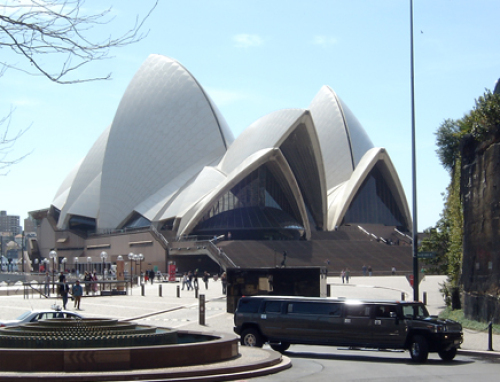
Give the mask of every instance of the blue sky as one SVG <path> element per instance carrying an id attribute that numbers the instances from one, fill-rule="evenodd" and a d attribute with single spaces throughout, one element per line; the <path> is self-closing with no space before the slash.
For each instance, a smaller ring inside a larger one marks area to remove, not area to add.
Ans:
<path id="1" fill-rule="evenodd" d="M 307 2 L 295 0 L 238 1 L 222 0 L 160 0 L 158 7 L 146 22 L 147 38 L 136 44 L 112 52 L 113 58 L 84 67 L 76 74 L 80 77 L 100 76 L 112 72 L 112 80 L 74 85 L 56 85 L 45 79 L 10 70 L 0 77 L 0 116 L 6 115 L 11 107 L 16 108 L 10 126 L 11 131 L 31 127 L 10 152 L 11 158 L 33 151 L 30 155 L 0 178 L 1 196 L 0 209 L 25 218 L 29 211 L 47 208 L 64 178 L 86 153 L 101 133 L 112 121 L 122 95 L 133 76 L 148 55 L 154 53 L 172 57 L 185 66 L 212 97 L 236 136 L 255 120 L 273 111 L 284 108 L 306 108 L 323 84 L 329 85 L 347 104 L 360 121 L 375 145 L 386 148 L 399 173 L 410 207 L 412 203 L 409 0 L 314 0 Z M 497 0 L 414 0 L 414 11 L 418 224 L 420 230 L 436 224 L 443 207 L 443 194 L 449 182 L 449 175 L 441 166 L 435 153 L 435 132 L 445 118 L 460 118 L 473 107 L 475 99 L 494 86 L 500 75 L 499 24 L 500 4 Z M 84 11 L 93 12 L 112 5 L 113 22 L 99 29 L 99 37 L 124 32 L 134 23 L 136 15 L 145 15 L 152 0 L 86 1 Z M 22 63 L 20 58 L 12 58 L 2 48 L 2 57 Z M 47 64 L 51 64 L 51 57 L 45 57 Z"/>

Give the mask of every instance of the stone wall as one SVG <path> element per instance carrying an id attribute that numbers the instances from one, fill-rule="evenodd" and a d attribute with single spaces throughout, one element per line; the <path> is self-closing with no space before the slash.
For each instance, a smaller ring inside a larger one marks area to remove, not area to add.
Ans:
<path id="1" fill-rule="evenodd" d="M 493 317 L 500 318 L 500 305 L 498 297 L 500 290 L 500 146 L 497 139 L 493 139 L 488 142 L 477 143 L 472 137 L 466 137 L 462 143 L 462 157 L 461 192 L 463 204 L 464 224 L 462 282 L 464 294 L 464 312 L 467 318 L 483 321 L 490 321 Z"/>

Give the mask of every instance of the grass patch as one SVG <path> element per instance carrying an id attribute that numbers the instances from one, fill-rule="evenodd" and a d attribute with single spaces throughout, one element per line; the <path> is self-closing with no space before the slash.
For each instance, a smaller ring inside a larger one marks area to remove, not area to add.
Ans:
<path id="1" fill-rule="evenodd" d="M 462 310 L 453 310 L 449 307 L 448 307 L 439 314 L 439 318 L 446 319 L 450 319 L 459 322 L 465 328 L 478 331 L 487 331 L 488 323 L 480 322 L 472 320 L 466 319 Z M 500 324 L 493 324 L 493 334 L 500 334 Z"/>

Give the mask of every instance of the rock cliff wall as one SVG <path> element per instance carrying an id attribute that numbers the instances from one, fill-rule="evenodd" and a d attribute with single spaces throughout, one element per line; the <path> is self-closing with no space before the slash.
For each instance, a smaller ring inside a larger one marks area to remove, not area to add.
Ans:
<path id="1" fill-rule="evenodd" d="M 466 317 L 486 322 L 492 319 L 496 322 L 500 322 L 500 302 L 499 298 L 500 286 L 500 145 L 498 137 L 486 142 L 477 143 L 472 137 L 466 137 L 462 143 L 461 196 L 462 194 L 464 221 L 463 257 L 462 279 L 463 291 L 463 308 Z"/>

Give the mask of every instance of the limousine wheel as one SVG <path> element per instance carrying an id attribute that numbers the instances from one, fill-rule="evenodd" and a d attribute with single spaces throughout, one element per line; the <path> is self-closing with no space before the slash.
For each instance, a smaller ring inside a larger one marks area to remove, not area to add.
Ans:
<path id="1" fill-rule="evenodd" d="M 241 344 L 247 346 L 263 347 L 263 339 L 258 330 L 253 328 L 248 328 L 250 329 L 246 329 L 242 332 L 241 339 Z"/>
<path id="2" fill-rule="evenodd" d="M 427 341 L 423 336 L 419 335 L 415 335 L 412 339 L 410 349 L 410 353 L 412 360 L 419 363 L 423 363 L 427 361 L 428 355 L 428 345 Z"/>
<path id="3" fill-rule="evenodd" d="M 290 347 L 290 344 L 285 342 L 281 342 L 283 343 L 271 343 L 270 346 L 273 350 L 283 353 L 284 352 Z"/>
<path id="4" fill-rule="evenodd" d="M 452 361 L 455 357 L 457 352 L 457 348 L 451 348 L 450 350 L 446 350 L 440 351 L 438 353 L 440 357 L 443 361 Z"/>

